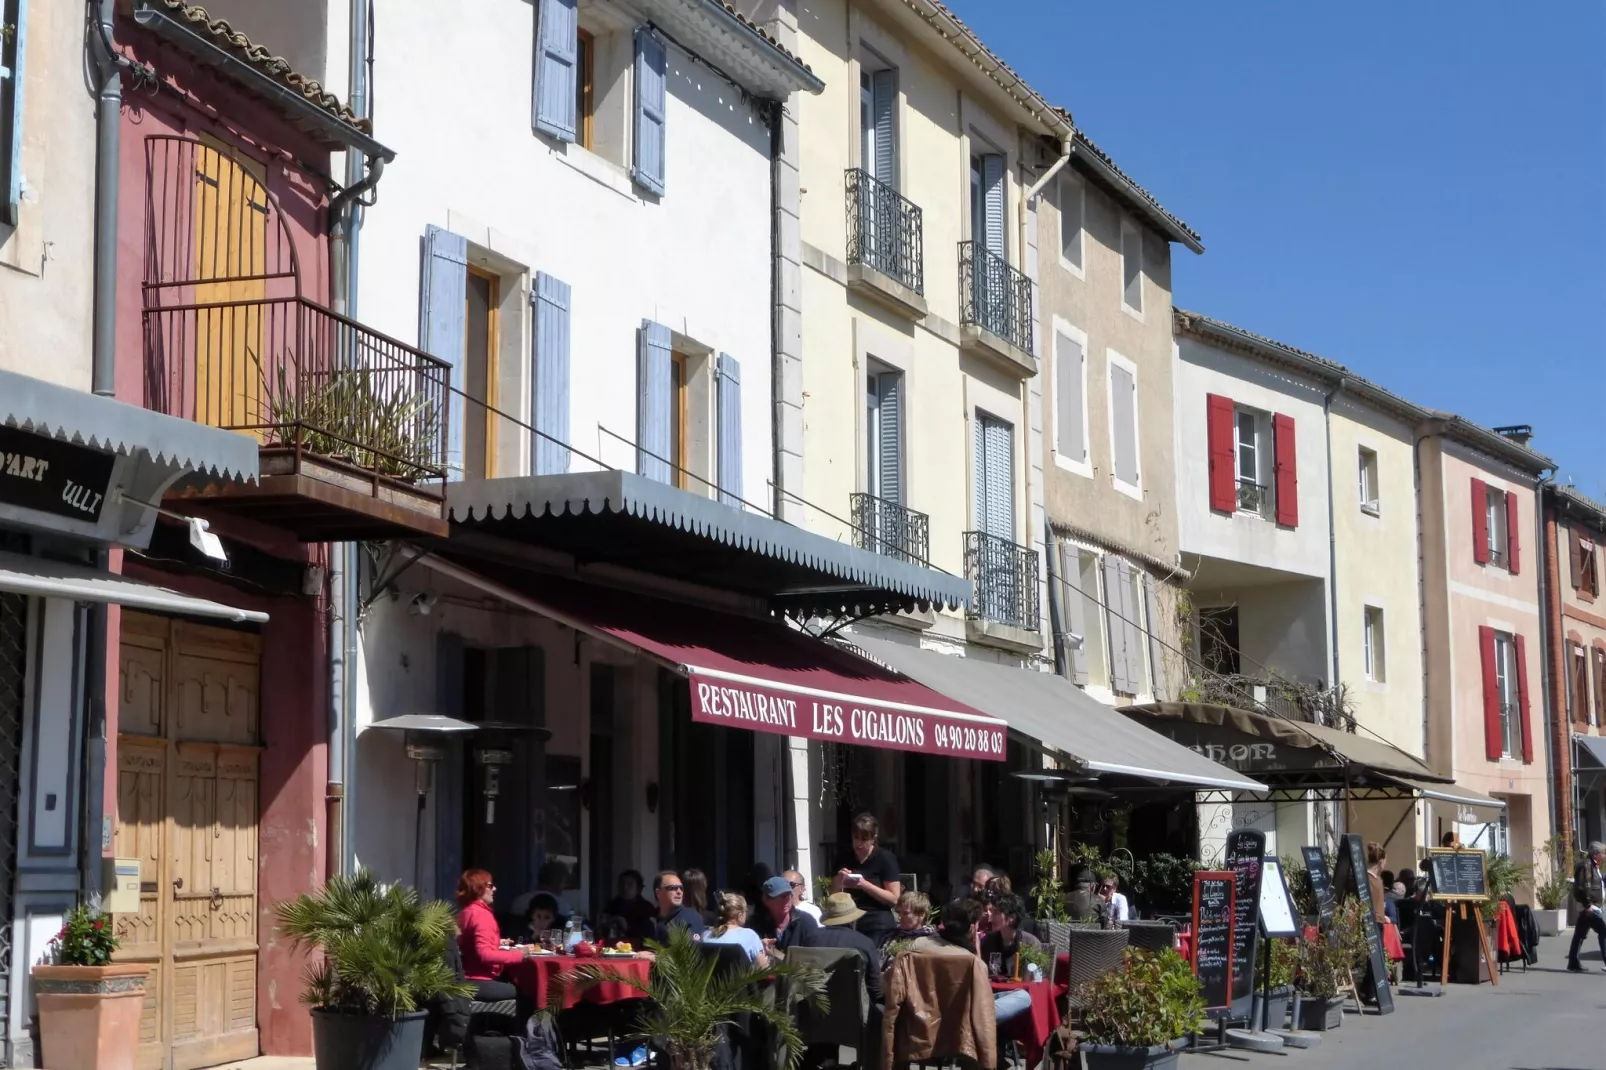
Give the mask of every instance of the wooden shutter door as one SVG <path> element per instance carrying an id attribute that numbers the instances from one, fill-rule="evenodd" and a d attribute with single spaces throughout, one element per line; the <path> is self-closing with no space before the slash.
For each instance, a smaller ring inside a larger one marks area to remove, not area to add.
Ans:
<path id="1" fill-rule="evenodd" d="M 1496 665 L 1497 652 L 1494 628 L 1487 626 L 1479 626 L 1479 641 L 1483 681 L 1486 757 L 1492 761 L 1497 761 L 1504 755 L 1504 745 L 1501 715 L 1501 702 Z"/>
<path id="2" fill-rule="evenodd" d="M 1001 154 L 984 154 L 982 158 L 982 171 L 984 218 L 984 243 L 987 249 L 1001 258 L 1006 258 L 1005 205 L 1005 157 Z"/>
<path id="3" fill-rule="evenodd" d="M 467 242 L 464 237 L 432 225 L 426 228 L 424 263 L 421 284 L 419 347 L 449 364 L 449 385 L 452 389 L 447 394 L 447 456 L 448 480 L 464 478 L 466 413 L 464 396 L 465 374 L 467 267 Z"/>
<path id="4" fill-rule="evenodd" d="M 570 382 L 570 313 L 571 291 L 570 285 L 545 273 L 537 273 L 531 295 L 534 308 L 532 407 L 535 428 L 543 434 L 531 434 L 531 455 L 534 474 L 566 473 L 569 469 L 569 450 L 560 445 L 569 440 Z"/>
<path id="5" fill-rule="evenodd" d="M 661 197 L 665 193 L 666 107 L 666 52 L 664 43 L 650 28 L 643 26 L 636 30 L 634 164 L 632 175 L 635 183 Z"/>
<path id="6" fill-rule="evenodd" d="M 268 197 L 263 182 L 267 171 L 258 161 L 239 158 L 206 143 L 195 145 L 196 172 L 192 210 L 193 251 L 195 271 L 194 303 L 219 305 L 199 315 L 195 342 L 195 419 L 216 427 L 256 429 L 273 422 L 264 390 L 269 380 L 257 361 L 265 361 L 263 305 L 255 303 L 267 296 Z M 261 441 L 262 430 L 244 431 Z"/>
<path id="7" fill-rule="evenodd" d="M 718 439 L 717 448 L 718 469 L 716 479 L 721 489 L 721 502 L 739 506 L 743 490 L 742 451 L 742 402 L 740 369 L 739 362 L 728 354 L 720 353 L 717 359 L 717 372 Z"/>
<path id="8" fill-rule="evenodd" d="M 875 376 L 876 404 L 876 427 L 871 431 L 876 437 L 878 496 L 887 501 L 898 504 L 903 502 L 901 445 L 902 423 L 901 415 L 902 377 L 899 373 L 884 372 Z"/>
<path id="9" fill-rule="evenodd" d="M 1525 640 L 1521 634 L 1516 634 L 1513 639 L 1517 697 L 1522 761 L 1526 764 L 1531 764 L 1533 760 L 1533 746 L 1530 708 L 1526 673 Z"/>
<path id="10" fill-rule="evenodd" d="M 872 118 L 875 143 L 874 158 L 867 164 L 876 179 L 895 189 L 898 185 L 895 119 L 896 107 L 896 71 L 889 69 L 872 72 L 871 79 Z"/>
<path id="11" fill-rule="evenodd" d="M 1486 564 L 1491 560 L 1491 553 L 1487 517 L 1487 487 L 1485 482 L 1474 477 L 1471 481 L 1471 501 L 1473 546 L 1475 563 Z"/>
<path id="12" fill-rule="evenodd" d="M 998 538 L 1013 541 L 1015 536 L 1013 521 L 1013 478 L 1012 427 L 1003 421 L 987 418 L 985 425 L 986 437 L 987 531 Z"/>
<path id="13" fill-rule="evenodd" d="M 532 124 L 535 129 L 564 141 L 574 141 L 576 132 L 576 86 L 578 50 L 577 0 L 536 0 L 535 55 L 532 112 Z"/>
<path id="14" fill-rule="evenodd" d="M 674 484 L 676 476 L 668 460 L 671 450 L 673 403 L 672 339 L 669 327 L 643 319 L 638 338 L 638 474 L 661 482 Z"/>
<path id="15" fill-rule="evenodd" d="M 1057 553 L 1066 613 L 1065 630 L 1082 638 L 1082 643 L 1069 646 L 1068 659 L 1072 682 L 1084 686 L 1088 683 L 1088 629 L 1090 624 L 1086 610 L 1088 603 L 1081 589 L 1080 551 L 1063 540 L 1055 539 L 1053 552 Z"/>
<path id="16" fill-rule="evenodd" d="M 1207 394 L 1207 421 L 1208 473 L 1210 508 L 1218 512 L 1234 513 L 1237 507 L 1235 451 L 1234 446 L 1235 407 L 1232 399 L 1221 395 Z"/>
<path id="17" fill-rule="evenodd" d="M 1286 415 L 1276 414 L 1273 418 L 1275 490 L 1276 500 L 1276 521 L 1280 526 L 1297 527 L 1299 519 L 1295 421 Z"/>
<path id="18" fill-rule="evenodd" d="M 1520 573 L 1521 554 L 1520 549 L 1521 544 L 1518 496 L 1509 491 L 1506 495 L 1506 517 L 1508 544 L 1507 559 L 1509 572 L 1514 576 Z"/>

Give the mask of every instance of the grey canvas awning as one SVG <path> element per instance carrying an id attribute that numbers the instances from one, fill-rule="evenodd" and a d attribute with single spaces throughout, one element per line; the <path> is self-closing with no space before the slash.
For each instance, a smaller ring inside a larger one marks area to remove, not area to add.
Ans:
<path id="1" fill-rule="evenodd" d="M 1606 737 L 1597 736 L 1580 733 L 1573 733 L 1572 738 L 1576 753 L 1589 764 L 1601 770 L 1606 770 Z"/>
<path id="2" fill-rule="evenodd" d="M 1413 791 L 1415 797 L 1444 802 L 1477 809 L 1502 810 L 1506 808 L 1505 801 L 1474 790 L 1453 784 L 1418 781 L 1405 777 L 1394 777 L 1395 782 Z"/>
<path id="3" fill-rule="evenodd" d="M 153 508 L 177 479 L 190 472 L 203 472 L 234 481 L 256 480 L 259 472 L 258 442 L 248 435 L 218 429 L 10 371 L 0 370 L 0 425 L 16 438 L 36 436 L 57 450 L 77 451 L 89 459 L 101 485 L 87 488 L 102 499 L 96 516 L 76 517 L 19 503 L 0 485 L 0 519 L 143 549 L 148 544 L 156 515 Z M 109 468 L 109 475 L 93 462 L 98 454 Z M 27 453 L 27 446 L 11 445 L 13 451 Z"/>
<path id="4" fill-rule="evenodd" d="M 758 597 L 777 610 L 806 614 L 869 613 L 969 605 L 970 586 L 966 579 L 830 539 L 763 515 L 627 472 L 602 472 L 473 480 L 449 484 L 446 503 L 453 530 L 451 546 L 472 552 L 474 533 L 500 536 L 504 543 L 567 553 L 578 563 L 626 568 Z"/>
<path id="5" fill-rule="evenodd" d="M 855 635 L 850 642 L 867 656 L 943 694 L 1008 722 L 1014 730 L 1060 753 L 1076 765 L 1091 772 L 1167 783 L 1172 785 L 1244 791 L 1265 790 L 1265 784 L 1208 759 L 1116 713 L 1061 676 L 960 657 Z"/>
<path id="6" fill-rule="evenodd" d="M 0 590 L 30 596 L 67 599 L 78 602 L 105 603 L 180 615 L 241 622 L 267 622 L 267 613 L 237 608 L 209 600 L 190 596 L 165 588 L 84 565 L 0 551 Z"/>

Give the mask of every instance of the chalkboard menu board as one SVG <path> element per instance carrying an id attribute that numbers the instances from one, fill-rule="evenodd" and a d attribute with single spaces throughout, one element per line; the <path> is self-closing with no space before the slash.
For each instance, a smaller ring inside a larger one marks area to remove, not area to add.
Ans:
<path id="1" fill-rule="evenodd" d="M 1302 851 L 1310 884 L 1317 903 L 1320 923 L 1325 926 L 1331 921 L 1334 911 L 1335 901 L 1331 879 L 1324 854 L 1320 847 L 1304 846 Z"/>
<path id="2" fill-rule="evenodd" d="M 1391 1013 L 1393 1009 L 1392 996 L 1387 979 L 1387 967 L 1365 862 L 1365 850 L 1361 836 L 1354 834 L 1343 835 L 1334 881 L 1338 896 L 1342 900 L 1353 894 L 1359 899 L 1363 907 L 1363 923 L 1368 949 L 1367 973 L 1377 999 L 1380 1014 Z"/>
<path id="3" fill-rule="evenodd" d="M 1236 876 L 1235 893 L 1236 899 L 1233 944 L 1233 999 L 1247 998 L 1252 993 L 1258 938 L 1258 909 L 1265 842 L 1265 833 L 1252 829 L 1241 829 L 1228 835 L 1224 866 Z"/>
<path id="4" fill-rule="evenodd" d="M 1484 852 L 1476 850 L 1429 849 L 1429 858 L 1434 886 L 1433 898 L 1444 900 L 1482 900 L 1487 898 L 1486 859 Z"/>
<path id="5" fill-rule="evenodd" d="M 1232 1003 L 1233 961 L 1232 950 L 1234 938 L 1236 874 L 1224 871 L 1199 871 L 1194 874 L 1192 919 L 1193 935 L 1193 972 L 1200 981 L 1206 1010 L 1228 1009 Z"/>

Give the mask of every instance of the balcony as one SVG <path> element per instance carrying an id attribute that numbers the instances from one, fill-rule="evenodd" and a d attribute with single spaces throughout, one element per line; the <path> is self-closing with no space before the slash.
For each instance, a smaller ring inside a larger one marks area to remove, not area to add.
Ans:
<path id="1" fill-rule="evenodd" d="M 1238 478 L 1237 483 L 1237 512 L 1256 515 L 1264 519 L 1271 519 L 1272 496 L 1270 487 L 1247 478 Z"/>
<path id="2" fill-rule="evenodd" d="M 845 181 L 846 194 L 848 287 L 914 320 L 923 317 L 928 310 L 923 294 L 923 210 L 906 199 L 891 186 L 860 169 L 848 169 Z"/>
<path id="3" fill-rule="evenodd" d="M 1024 651 L 1036 651 L 1041 649 L 1037 553 L 1012 541 L 980 531 L 964 532 L 965 574 L 972 586 L 972 602 L 969 613 L 971 638 Z"/>
<path id="4" fill-rule="evenodd" d="M 298 246 L 324 251 L 322 235 L 301 233 L 243 157 L 189 138 L 153 134 L 144 141 L 147 172 L 142 294 L 143 384 L 145 408 L 253 437 L 259 446 L 260 480 L 250 485 L 197 474 L 169 489 L 167 496 L 272 525 L 307 541 L 364 540 L 447 533 L 444 492 L 449 370 L 444 362 L 332 311 L 303 295 Z"/>
<path id="5" fill-rule="evenodd" d="M 854 546 L 917 565 L 925 565 L 929 557 L 929 516 L 905 507 L 897 503 L 865 493 L 855 493 L 850 496 L 851 519 L 854 529 Z"/>
<path id="6" fill-rule="evenodd" d="M 962 347 L 998 365 L 1006 372 L 1021 379 L 1037 374 L 1033 351 L 1032 284 L 1029 278 L 1009 265 L 1005 259 L 975 241 L 964 241 L 959 246 L 960 271 L 961 331 Z"/>

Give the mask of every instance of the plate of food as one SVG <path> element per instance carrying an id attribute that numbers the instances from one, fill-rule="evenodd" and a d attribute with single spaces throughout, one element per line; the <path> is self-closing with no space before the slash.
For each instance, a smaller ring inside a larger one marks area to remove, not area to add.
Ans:
<path id="1" fill-rule="evenodd" d="M 602 957 L 615 958 L 623 958 L 634 957 L 635 951 L 631 945 L 625 944 L 610 948 L 603 948 L 600 953 Z"/>

